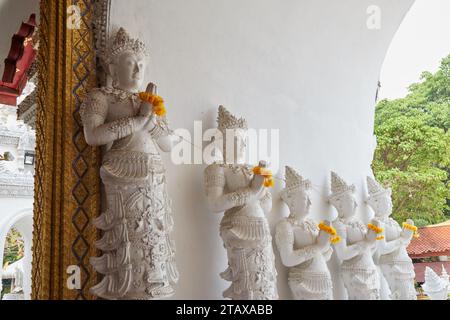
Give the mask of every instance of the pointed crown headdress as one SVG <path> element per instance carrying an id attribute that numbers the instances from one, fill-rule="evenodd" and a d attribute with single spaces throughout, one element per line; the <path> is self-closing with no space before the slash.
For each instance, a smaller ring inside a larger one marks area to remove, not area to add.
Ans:
<path id="1" fill-rule="evenodd" d="M 332 171 L 331 174 L 331 192 L 330 198 L 334 198 L 346 192 L 353 192 L 355 191 L 355 187 L 353 184 L 349 185 L 336 173 Z"/>
<path id="2" fill-rule="evenodd" d="M 374 179 L 368 176 L 366 180 L 367 180 L 367 185 L 369 194 L 369 198 L 372 198 L 383 194 L 387 192 L 390 192 L 390 188 L 385 188 L 379 183 Z"/>
<path id="3" fill-rule="evenodd" d="M 223 132 L 228 129 L 244 129 L 244 130 L 248 129 L 247 123 L 245 119 L 243 118 L 238 118 L 233 115 L 223 106 L 219 106 L 217 122 L 218 124 L 218 129 Z"/>
<path id="4" fill-rule="evenodd" d="M 293 191 L 298 190 L 304 191 L 310 189 L 312 185 L 310 180 L 305 179 L 292 168 L 286 165 L 285 170 L 285 177 L 286 185 L 284 190 L 283 191 L 288 193 Z"/>
<path id="5" fill-rule="evenodd" d="M 138 39 L 134 39 L 130 37 L 130 36 L 125 29 L 121 27 L 113 37 L 111 37 L 109 46 L 105 53 L 104 58 L 105 62 L 109 63 L 117 56 L 124 52 L 129 51 L 137 54 L 141 53 L 148 57 L 148 52 L 145 43 Z"/>

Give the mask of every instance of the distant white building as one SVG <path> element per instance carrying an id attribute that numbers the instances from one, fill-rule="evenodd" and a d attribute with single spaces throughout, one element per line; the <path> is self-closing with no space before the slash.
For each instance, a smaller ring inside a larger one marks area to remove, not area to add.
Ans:
<path id="1" fill-rule="evenodd" d="M 24 241 L 24 256 L 21 261 L 21 265 L 23 270 L 23 279 L 20 279 L 23 286 L 23 291 L 25 299 L 30 299 L 31 289 L 31 262 L 32 256 L 31 252 L 33 219 L 32 214 L 33 205 L 34 167 L 35 133 L 33 129 L 22 121 L 17 121 L 17 108 L 3 105 L 0 105 L 0 279 L 2 279 L 5 242 L 8 232 L 13 228 L 20 232 Z M 0 293 L 2 289 L 2 284 L 0 281 Z"/>

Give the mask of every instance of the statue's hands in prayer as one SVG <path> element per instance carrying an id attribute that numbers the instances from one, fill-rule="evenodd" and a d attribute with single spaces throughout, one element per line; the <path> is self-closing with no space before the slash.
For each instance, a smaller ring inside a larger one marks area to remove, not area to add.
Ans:
<path id="1" fill-rule="evenodd" d="M 371 249 L 376 242 L 379 235 L 380 237 L 381 233 L 377 233 L 377 232 L 371 229 L 369 229 L 366 234 L 366 237 L 365 241 L 361 241 L 366 244 L 366 248 L 370 247 Z M 379 225 L 378 221 L 374 220 L 373 219 L 371 223 L 372 223 L 374 226 L 379 227 Z"/>
<path id="2" fill-rule="evenodd" d="M 261 175 L 254 175 L 250 185 L 250 188 L 254 195 L 258 197 L 262 195 L 263 192 L 265 187 L 264 186 L 265 177 Z"/>
<path id="3" fill-rule="evenodd" d="M 378 237 L 377 233 L 373 232 L 375 231 L 370 230 L 367 232 L 366 239 L 369 244 L 371 244 L 375 242 L 377 237 Z"/>
<path id="4" fill-rule="evenodd" d="M 156 123 L 155 118 L 153 112 L 153 105 L 150 103 L 146 101 L 142 101 L 141 103 L 138 117 L 141 119 L 137 120 L 141 130 L 150 131 L 155 127 Z M 157 88 L 157 87 L 154 83 L 150 82 L 147 86 L 145 93 L 146 92 L 156 94 Z"/>
<path id="5" fill-rule="evenodd" d="M 323 230 L 320 230 L 317 239 L 317 245 L 318 247 L 322 252 L 328 250 L 330 246 L 330 234 L 329 234 Z"/>
<path id="6" fill-rule="evenodd" d="M 403 228 L 402 232 L 401 233 L 400 240 L 404 245 L 408 245 L 412 239 L 414 234 L 414 230 Z M 409 219 L 405 222 L 408 224 L 414 226 L 414 221 L 410 219 Z"/>
<path id="7" fill-rule="evenodd" d="M 140 106 L 139 115 L 145 117 L 150 117 L 153 111 L 153 105 L 146 101 L 142 101 Z M 146 90 L 145 92 L 153 94 L 156 94 L 157 88 L 157 87 L 154 83 L 150 82 L 147 86 Z"/>
<path id="8" fill-rule="evenodd" d="M 154 118 L 153 114 L 150 116 L 143 116 L 139 115 L 135 117 L 135 125 L 137 130 L 141 130 L 150 131 L 156 126 L 155 116 Z"/>

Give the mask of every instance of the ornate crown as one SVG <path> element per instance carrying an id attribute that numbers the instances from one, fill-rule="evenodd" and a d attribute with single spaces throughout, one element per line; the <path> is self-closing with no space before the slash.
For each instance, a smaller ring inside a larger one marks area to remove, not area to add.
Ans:
<path id="1" fill-rule="evenodd" d="M 391 189 L 387 188 L 388 189 L 383 188 L 381 184 L 379 183 L 374 179 L 368 176 L 367 177 L 367 185 L 370 198 L 371 197 L 375 197 L 383 194 L 387 192 Z"/>
<path id="2" fill-rule="evenodd" d="M 285 170 L 285 177 L 286 183 L 285 190 L 286 192 L 290 192 L 299 189 L 303 191 L 307 190 L 311 188 L 311 184 L 310 180 L 305 179 L 292 168 L 286 165 Z"/>
<path id="3" fill-rule="evenodd" d="M 238 118 L 231 114 L 225 107 L 221 106 L 219 106 L 217 124 L 218 122 L 218 129 L 223 132 L 227 129 L 248 129 L 246 120 L 242 118 Z"/>
<path id="4" fill-rule="evenodd" d="M 146 45 L 138 39 L 134 39 L 130 37 L 130 36 L 125 29 L 121 27 L 117 32 L 113 38 L 110 44 L 109 49 L 104 58 L 106 62 L 111 62 L 112 59 L 122 53 L 128 51 L 130 51 L 137 54 L 141 53 L 148 56 Z"/>
<path id="5" fill-rule="evenodd" d="M 353 184 L 349 185 L 340 177 L 339 178 L 338 174 L 333 171 L 331 173 L 331 188 L 332 194 L 331 192 L 330 198 L 332 198 L 342 194 L 349 191 L 353 192 L 355 191 L 355 187 Z"/>

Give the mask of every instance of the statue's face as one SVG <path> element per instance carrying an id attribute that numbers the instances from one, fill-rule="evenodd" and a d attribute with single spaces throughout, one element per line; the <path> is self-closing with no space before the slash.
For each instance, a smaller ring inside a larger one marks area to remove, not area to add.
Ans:
<path id="1" fill-rule="evenodd" d="M 130 91 L 138 91 L 141 87 L 143 83 L 144 79 L 144 75 L 146 66 L 146 58 L 144 54 L 137 54 L 133 52 L 124 52 L 118 57 L 114 63 L 113 69 L 112 73 L 116 83 L 119 88 Z"/>
<path id="2" fill-rule="evenodd" d="M 297 215 L 304 216 L 308 215 L 310 208 L 311 204 L 309 192 L 304 190 L 299 189 L 291 193 L 288 197 L 287 201 L 291 202 L 290 203 L 291 210 Z"/>
<path id="3" fill-rule="evenodd" d="M 386 192 L 382 194 L 371 199 L 368 203 L 375 213 L 375 215 L 379 217 L 388 216 L 392 213 L 392 203 L 391 196 L 390 192 Z"/>
<path id="4" fill-rule="evenodd" d="M 356 213 L 357 203 L 354 196 L 353 192 L 349 191 L 348 191 L 337 197 L 332 201 L 338 212 L 339 216 L 343 218 L 347 218 L 352 216 Z"/>
<path id="5" fill-rule="evenodd" d="M 244 129 L 237 129 L 231 130 L 231 129 L 226 132 L 224 137 L 226 157 L 227 163 L 233 162 L 236 163 L 241 163 L 239 164 L 245 163 L 247 148 L 248 131 Z M 233 149 L 233 153 L 229 152 Z M 233 137 L 233 139 L 229 138 Z"/>
<path id="6" fill-rule="evenodd" d="M 235 149 L 236 159 L 242 162 L 246 159 L 247 143 L 248 134 L 247 130 L 239 129 L 237 131 L 236 129 L 235 144 Z"/>

